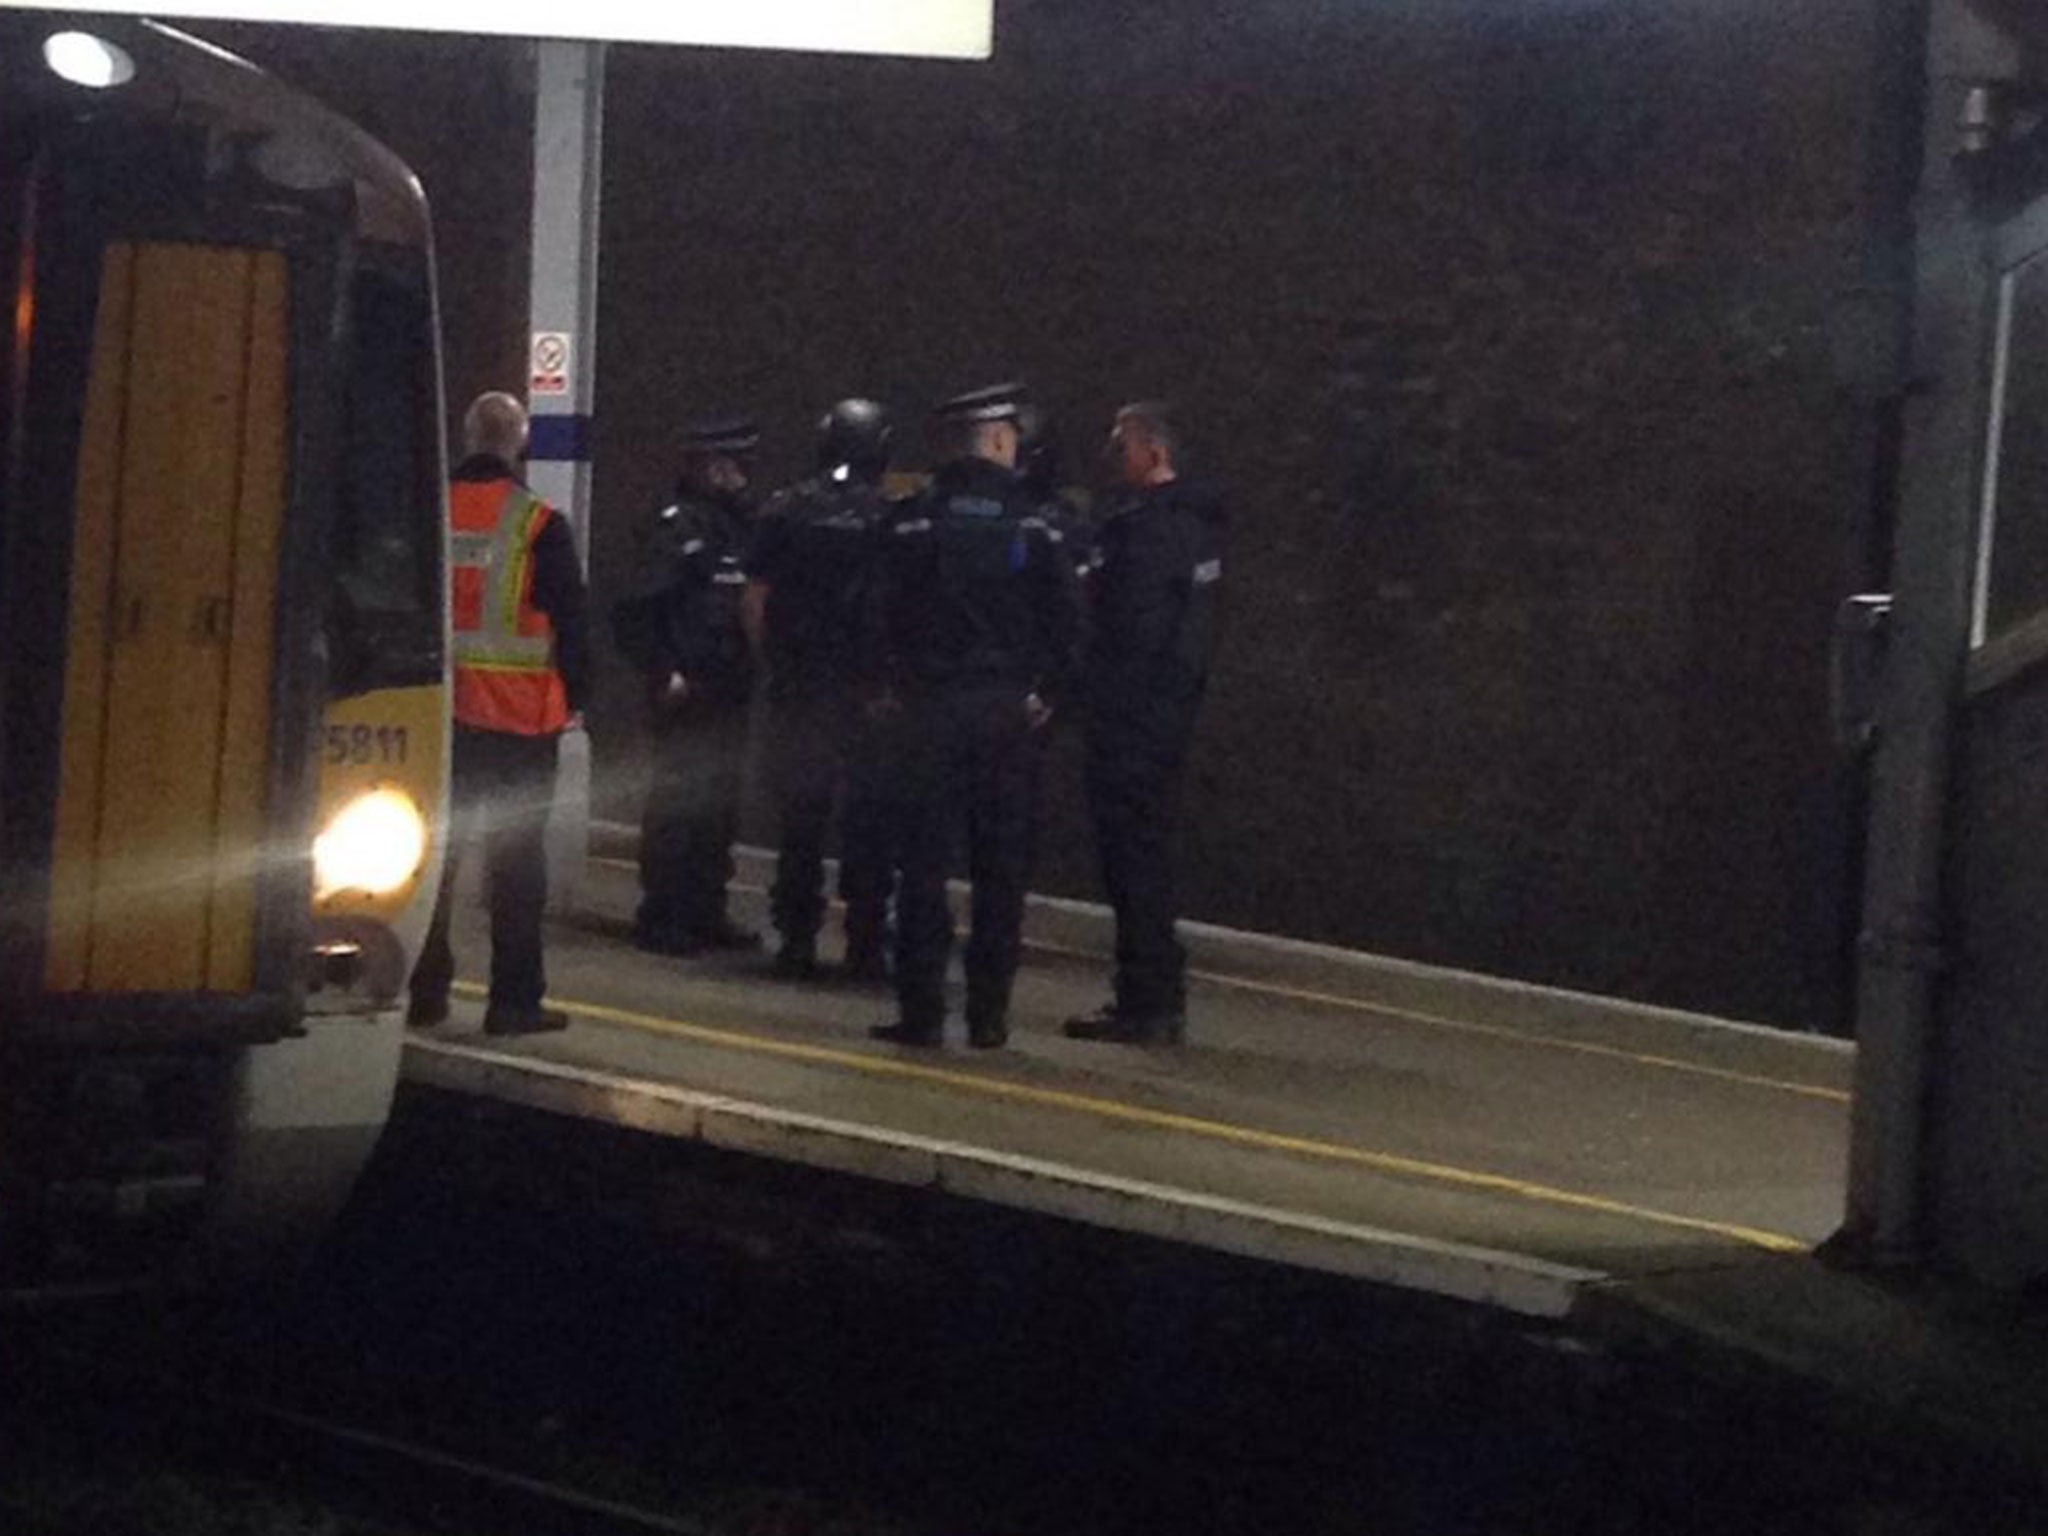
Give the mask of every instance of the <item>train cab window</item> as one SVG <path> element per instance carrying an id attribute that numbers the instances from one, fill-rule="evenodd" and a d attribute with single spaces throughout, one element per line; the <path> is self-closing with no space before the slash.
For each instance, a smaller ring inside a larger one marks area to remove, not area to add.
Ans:
<path id="1" fill-rule="evenodd" d="M 342 693 L 421 680 L 438 672 L 442 496 L 431 311 L 424 292 L 392 276 L 372 269 L 357 275 L 353 295 L 354 344 L 347 365 L 346 425 L 340 462 L 334 553 L 338 593 L 336 683 Z"/>
<path id="2" fill-rule="evenodd" d="M 1979 554 L 1976 638 L 1981 645 L 2048 607 L 2048 283 L 2048 254 L 2041 254 L 2008 271 L 2001 289 L 1993 426 Z"/>
<path id="3" fill-rule="evenodd" d="M 430 317 L 424 297 L 379 274 L 359 276 L 355 289 L 355 338 L 348 383 L 349 431 L 341 469 L 344 485 L 337 572 L 356 609 L 371 614 L 432 613 L 437 589 L 434 570 L 438 540 L 439 466 L 434 438 Z"/>

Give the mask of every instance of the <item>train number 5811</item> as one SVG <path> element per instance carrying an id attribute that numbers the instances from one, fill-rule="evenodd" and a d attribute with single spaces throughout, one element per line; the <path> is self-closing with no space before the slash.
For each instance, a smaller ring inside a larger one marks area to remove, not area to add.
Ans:
<path id="1" fill-rule="evenodd" d="M 325 759 L 330 766 L 400 765 L 408 760 L 408 730 L 401 726 L 357 724 L 352 726 L 330 725 L 325 728 Z"/>

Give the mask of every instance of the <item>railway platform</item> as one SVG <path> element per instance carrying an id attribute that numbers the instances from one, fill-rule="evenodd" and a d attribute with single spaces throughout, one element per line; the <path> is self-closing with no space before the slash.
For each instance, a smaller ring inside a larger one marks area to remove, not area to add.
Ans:
<path id="1" fill-rule="evenodd" d="M 505 1041 L 480 1035 L 481 989 L 465 983 L 450 1023 L 410 1039 L 407 1080 L 677 1138 L 1457 1299 L 1557 1323 L 1570 1331 L 1695 1352 L 1716 1369 L 1758 1373 L 1760 1389 L 1819 1390 L 1856 1412 L 2048 1467 L 2048 1315 L 2021 1298 L 1992 1299 L 1933 1281 L 1840 1272 L 1813 1256 L 1840 1216 L 1854 1052 L 1845 1043 L 1191 924 L 1190 1039 L 1175 1049 L 1138 1049 L 1065 1040 L 1058 1024 L 1107 995 L 1108 914 L 1085 904 L 1034 897 L 1007 1049 L 970 1052 L 954 1033 L 943 1053 L 906 1051 L 870 1041 L 865 1030 L 893 1013 L 887 992 L 774 979 L 765 952 L 678 962 L 638 953 L 624 939 L 636 892 L 628 839 L 601 836 L 578 918 L 550 929 L 551 1000 L 573 1015 L 565 1033 Z M 768 860 L 747 854 L 736 885 L 740 916 L 763 924 Z M 487 953 L 481 912 L 458 917 L 458 956 L 475 976 Z"/>

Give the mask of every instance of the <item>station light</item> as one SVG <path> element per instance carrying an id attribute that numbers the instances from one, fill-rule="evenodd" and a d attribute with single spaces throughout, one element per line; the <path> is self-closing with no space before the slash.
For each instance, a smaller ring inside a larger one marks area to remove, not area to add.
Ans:
<path id="1" fill-rule="evenodd" d="M 45 40 L 42 51 L 47 66 L 64 81 L 90 89 L 106 89 L 123 85 L 134 78 L 135 66 L 130 56 L 117 45 L 89 33 L 74 30 L 54 33 Z"/>
<path id="2" fill-rule="evenodd" d="M 394 788 L 379 788 L 356 797 L 334 815 L 313 843 L 315 896 L 321 900 L 344 892 L 380 896 L 399 890 L 418 873 L 427 852 L 427 829 L 421 813 L 409 796 Z"/>

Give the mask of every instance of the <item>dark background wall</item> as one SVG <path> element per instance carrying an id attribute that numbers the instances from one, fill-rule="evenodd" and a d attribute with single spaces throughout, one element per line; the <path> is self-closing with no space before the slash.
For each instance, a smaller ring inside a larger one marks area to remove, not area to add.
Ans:
<path id="1" fill-rule="evenodd" d="M 631 525 L 664 495 L 680 416 L 728 404 L 762 413 L 770 477 L 801 468 L 805 423 L 836 394 L 870 392 L 914 414 L 941 394 L 1005 376 L 1030 379 L 1078 442 L 1093 445 L 1117 399 L 1157 393 L 1177 401 L 1233 507 L 1228 633 L 1190 787 L 1186 909 L 1194 916 L 1790 1024 L 1828 1026 L 1840 1007 L 1852 814 L 1826 735 L 1825 651 L 1835 600 L 1866 582 L 1882 535 L 1871 514 L 1881 418 L 1858 373 L 1887 296 L 1873 289 L 1869 231 L 1893 211 L 1871 169 L 1877 0 L 1006 0 L 990 65 L 617 48 L 610 58 L 593 567 L 601 594 L 631 562 Z M 529 103 L 521 45 L 220 27 L 218 33 L 362 118 L 420 168 L 440 221 L 452 399 L 519 375 Z M 1041 885 L 1087 893 L 1091 864 L 1071 773 L 1053 782 Z M 614 799 L 630 798 L 631 690 L 613 677 L 595 724 Z"/>

